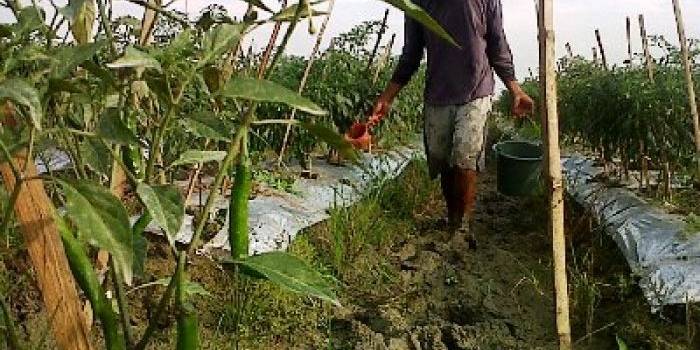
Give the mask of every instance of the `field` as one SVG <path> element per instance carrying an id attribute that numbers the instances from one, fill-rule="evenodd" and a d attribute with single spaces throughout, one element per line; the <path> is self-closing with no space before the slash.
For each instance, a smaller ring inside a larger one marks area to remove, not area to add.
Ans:
<path id="1" fill-rule="evenodd" d="M 0 349 L 385 349 L 558 349 L 551 235 L 548 229 L 550 188 L 527 198 L 508 197 L 496 192 L 494 154 L 482 176 L 474 228 L 480 247 L 470 251 L 450 244 L 438 182 L 429 179 L 425 160 L 416 157 L 397 179 L 379 178 L 366 185 L 361 201 L 350 207 L 332 206 L 327 220 L 304 230 L 285 250 L 251 254 L 250 200 L 270 194 L 298 195 L 298 178 L 315 179 L 320 161 L 347 170 L 364 157 L 344 136 L 353 123 L 363 121 L 391 74 L 398 58 L 391 55 L 395 38 L 387 32 L 386 19 L 369 19 L 303 57 L 286 54 L 292 33 L 306 29 L 321 42 L 334 1 L 301 2 L 269 8 L 264 2 L 249 0 L 246 13 L 229 14 L 223 6 L 210 5 L 195 18 L 138 0 L 130 1 L 147 9 L 143 18 L 112 16 L 111 1 L 72 1 L 65 7 L 42 8 L 9 0 L 0 3 L 12 12 L 15 22 L 0 25 L 0 256 Z M 697 160 L 689 100 L 685 89 L 682 51 L 662 37 L 644 37 L 666 54 L 653 60 L 634 55 L 621 67 L 568 53 L 558 64 L 559 115 L 564 152 L 585 154 L 608 170 L 601 180 L 610 186 L 628 186 L 655 205 L 685 218 L 689 238 L 696 234 L 700 213 Z M 698 307 L 690 302 L 651 312 L 635 274 L 591 214 L 566 198 L 566 263 L 574 347 L 584 349 L 700 349 Z M 423 66 L 393 105 L 391 117 L 372 131 L 376 155 L 414 143 L 422 129 Z M 542 140 L 541 109 L 531 119 L 512 122 L 509 94 L 502 94 L 491 117 L 488 146 L 508 139 Z M 385 0 L 449 42 L 453 39 L 425 13 L 408 1 Z M 275 26 L 268 45 L 262 51 L 244 50 L 243 41 L 264 25 Z M 205 242 L 226 226 L 230 251 L 199 254 Z M 523 82 L 524 89 L 539 102 L 540 79 L 533 76 Z M 67 160 L 63 166 L 36 167 L 56 159 L 56 154 Z M 690 40 L 690 59 L 698 59 L 698 42 Z M 698 65 L 689 70 L 698 82 Z"/>

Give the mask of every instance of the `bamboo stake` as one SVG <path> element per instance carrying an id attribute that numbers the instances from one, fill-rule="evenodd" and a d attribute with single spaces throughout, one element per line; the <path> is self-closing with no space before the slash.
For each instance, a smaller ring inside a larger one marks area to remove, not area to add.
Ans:
<path id="1" fill-rule="evenodd" d="M 383 19 L 381 23 L 381 27 L 378 34 L 377 39 L 374 46 L 368 61 L 367 70 L 369 71 L 373 63 L 377 53 L 383 36 L 386 30 L 387 26 L 386 26 L 388 19 L 389 11 L 388 7 L 385 11 Z"/>
<path id="2" fill-rule="evenodd" d="M 552 0 L 539 0 L 538 16 L 540 51 L 540 76 L 541 102 L 543 134 L 546 164 L 546 179 L 550 197 L 550 215 L 549 230 L 552 237 L 553 255 L 556 315 L 556 320 L 559 348 L 563 350 L 571 350 L 571 336 L 569 314 L 568 286 L 566 268 L 566 245 L 564 231 L 564 206 L 560 156 L 556 77 L 555 68 L 555 38 Z"/>
<path id="3" fill-rule="evenodd" d="M 685 31 L 685 27 L 679 2 L 678 0 L 672 0 L 676 21 L 681 50 L 681 54 L 684 67 L 685 76 L 687 87 L 689 105 L 694 128 L 695 145 L 696 147 L 697 176 L 696 180 L 700 182 L 700 119 L 696 97 L 692 72 L 692 65 L 690 61 L 688 47 L 688 42 Z"/>
<path id="4" fill-rule="evenodd" d="M 650 53 L 649 44 L 645 23 L 644 15 L 640 14 L 639 17 L 640 32 L 645 60 L 645 65 L 647 69 L 649 78 L 652 84 L 655 82 L 654 72 L 654 67 L 652 58 Z M 640 175 L 640 187 L 648 188 L 650 185 L 650 181 L 648 161 L 646 154 L 646 148 L 644 140 L 642 138 L 640 142 L 641 170 Z"/>
<path id="5" fill-rule="evenodd" d="M 605 70 L 608 70 L 608 66 L 605 52 L 601 37 L 600 30 L 596 28 L 595 33 L 596 39 L 601 56 L 602 62 L 602 64 Z"/>
<path id="6" fill-rule="evenodd" d="M 313 48 L 298 88 L 298 93 L 301 94 L 304 90 L 317 54 L 319 50 L 333 10 L 335 2 L 335 0 L 330 0 L 328 6 L 327 14 L 321 26 L 317 35 L 315 44 Z M 291 132 L 292 123 L 287 123 L 285 134 L 278 158 L 277 166 L 281 166 L 284 156 L 286 152 Z M 297 109 L 293 109 L 289 119 L 291 121 L 295 120 Z"/>
<path id="7" fill-rule="evenodd" d="M 627 45 L 629 64 L 631 65 L 633 60 L 633 56 L 631 40 L 631 21 L 630 16 L 626 17 L 626 35 Z"/>
<path id="8" fill-rule="evenodd" d="M 594 63 L 597 65 L 599 62 L 598 52 L 596 47 L 593 47 L 592 50 L 592 54 Z"/>
<path id="9" fill-rule="evenodd" d="M 391 56 L 391 53 L 395 42 L 396 34 L 394 33 L 391 37 L 380 58 L 377 65 L 372 81 L 373 85 L 377 83 L 380 74 L 386 65 L 387 62 Z"/>
<path id="10" fill-rule="evenodd" d="M 639 14 L 640 33 L 642 41 L 643 49 L 645 58 L 645 62 L 648 72 L 649 78 L 654 82 L 654 66 L 649 47 L 649 43 L 646 29 L 644 15 Z"/>
<path id="11" fill-rule="evenodd" d="M 140 37 L 139 42 L 141 46 L 145 46 L 149 42 L 153 28 L 157 18 L 157 12 L 151 8 L 145 8 L 144 14 L 142 20 L 141 29 L 141 33 Z M 159 8 L 162 4 L 162 0 L 149 0 L 149 4 L 154 8 Z"/>
<path id="12" fill-rule="evenodd" d="M 16 186 L 21 186 L 20 193 L 14 208 L 15 215 L 32 263 L 43 299 L 46 313 L 49 317 L 55 340 L 60 349 L 71 350 L 88 350 L 92 348 L 89 338 L 89 329 L 86 324 L 75 284 L 54 219 L 54 208 L 44 188 L 43 181 L 39 179 L 26 181 L 16 178 L 9 163 L 2 163 L 0 167 L 0 173 L 8 193 L 12 193 Z M 20 169 L 27 169 L 23 178 L 35 178 L 37 174 L 36 165 L 31 161 L 27 161 L 27 152 L 24 150 L 15 155 L 11 161 Z"/>

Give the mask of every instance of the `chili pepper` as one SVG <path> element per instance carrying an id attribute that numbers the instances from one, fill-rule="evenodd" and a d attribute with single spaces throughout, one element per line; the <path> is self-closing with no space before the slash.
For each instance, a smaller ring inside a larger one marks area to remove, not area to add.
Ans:
<path id="1" fill-rule="evenodd" d="M 229 240 L 231 247 L 232 258 L 237 259 L 242 256 L 247 256 L 249 251 L 248 222 L 248 201 L 252 184 L 252 178 L 250 166 L 250 161 L 248 157 L 248 151 L 245 145 L 246 139 L 242 139 L 243 145 L 241 154 L 238 165 L 236 166 L 234 187 L 231 192 L 229 211 Z"/>
<path id="2" fill-rule="evenodd" d="M 123 340 L 119 335 L 119 328 L 116 316 L 109 301 L 107 299 L 84 247 L 82 243 L 76 238 L 72 231 L 62 218 L 56 216 L 56 221 L 63 243 L 65 252 L 74 277 L 90 302 L 93 309 L 101 322 L 105 339 L 106 348 L 110 350 L 121 350 L 125 348 Z"/>

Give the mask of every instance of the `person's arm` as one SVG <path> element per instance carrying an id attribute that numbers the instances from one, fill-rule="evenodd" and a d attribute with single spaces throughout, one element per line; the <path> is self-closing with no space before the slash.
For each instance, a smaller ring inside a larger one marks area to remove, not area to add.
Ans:
<path id="1" fill-rule="evenodd" d="M 492 68 L 508 89 L 513 99 L 513 115 L 520 117 L 533 111 L 534 101 L 523 91 L 516 79 L 512 53 L 503 27 L 503 18 L 501 0 L 488 0 L 487 25 L 487 55 Z"/>
<path id="2" fill-rule="evenodd" d="M 375 103 L 372 113 L 369 119 L 369 124 L 374 125 L 378 123 L 388 113 L 395 98 L 401 90 L 410 80 L 419 67 L 423 56 L 425 42 L 421 25 L 406 15 L 404 29 L 404 45 L 400 59 L 389 83 Z"/>

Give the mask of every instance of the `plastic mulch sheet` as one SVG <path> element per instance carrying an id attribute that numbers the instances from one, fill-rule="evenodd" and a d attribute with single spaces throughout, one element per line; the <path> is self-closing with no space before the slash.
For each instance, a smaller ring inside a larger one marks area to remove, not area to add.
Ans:
<path id="1" fill-rule="evenodd" d="M 684 234 L 685 224 L 682 217 L 666 213 L 643 200 L 626 188 L 612 188 L 594 180 L 602 173 L 602 169 L 594 166 L 593 161 L 580 156 L 573 156 L 563 159 L 563 168 L 567 191 L 572 195 L 577 202 L 590 210 L 603 226 L 604 231 L 613 238 L 629 264 L 633 273 L 639 277 L 639 284 L 653 310 L 658 310 L 661 306 L 700 301 L 700 234 L 690 235 Z"/>
<path id="2" fill-rule="evenodd" d="M 395 150 L 378 154 L 363 154 L 360 165 L 344 166 L 336 166 L 320 162 L 313 168 L 319 175 L 318 179 L 298 179 L 295 185 L 296 190 L 294 194 L 277 191 L 266 191 L 249 202 L 250 253 L 255 254 L 286 249 L 300 231 L 329 218 L 329 209 L 338 206 L 345 207 L 353 204 L 360 200 L 370 187 L 378 182 L 396 178 L 413 159 L 421 154 L 419 147 L 402 147 Z M 218 233 L 206 243 L 199 253 L 205 254 L 215 249 L 230 250 L 228 239 L 228 198 L 220 197 L 215 203 L 213 213 L 225 213 L 225 223 Z M 193 230 L 193 217 L 187 214 L 176 240 L 182 242 L 191 241 Z M 194 193 L 188 205 L 206 201 L 207 193 Z M 159 228 L 152 223 L 147 229 L 152 232 L 159 232 Z"/>

